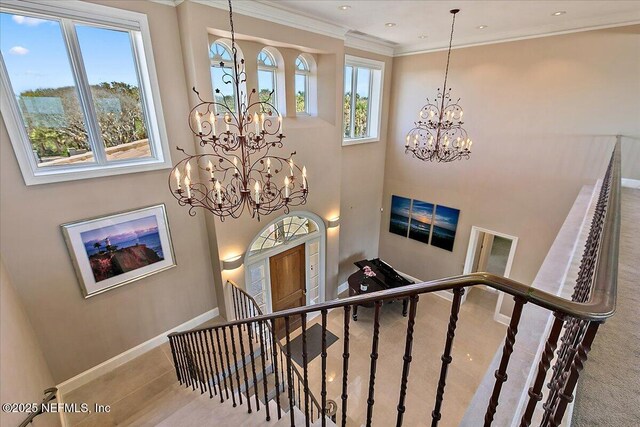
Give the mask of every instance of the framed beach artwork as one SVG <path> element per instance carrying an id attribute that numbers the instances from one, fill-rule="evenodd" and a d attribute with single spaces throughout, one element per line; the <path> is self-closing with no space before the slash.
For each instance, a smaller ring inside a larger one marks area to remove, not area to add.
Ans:
<path id="1" fill-rule="evenodd" d="M 453 251 L 453 247 L 456 233 L 460 210 L 441 205 L 437 205 L 435 209 L 434 220 L 431 241 L 431 245 L 450 251 Z"/>
<path id="2" fill-rule="evenodd" d="M 412 199 L 394 195 L 393 194 L 391 202 L 389 232 L 405 237 L 408 235 L 411 206 Z"/>
<path id="3" fill-rule="evenodd" d="M 434 204 L 417 200 L 413 200 L 410 219 L 409 238 L 428 244 L 431 233 L 431 229 L 433 221 Z"/>
<path id="4" fill-rule="evenodd" d="M 164 203 L 136 210 L 114 214 L 108 216 L 69 223 L 62 225 L 62 230 L 85 298 L 90 297 L 134 281 L 171 268 L 176 265 Z"/>

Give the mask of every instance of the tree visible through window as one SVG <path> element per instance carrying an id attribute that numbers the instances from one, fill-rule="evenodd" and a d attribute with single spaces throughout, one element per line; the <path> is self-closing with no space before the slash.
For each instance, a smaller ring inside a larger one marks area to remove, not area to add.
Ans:
<path id="1" fill-rule="evenodd" d="M 230 76 L 234 75 L 232 54 L 229 48 L 221 42 L 214 42 L 211 47 L 210 51 L 211 73 L 212 84 L 214 93 L 214 98 L 216 102 L 226 105 L 230 111 L 236 111 L 236 98 L 235 89 Z"/>
<path id="2" fill-rule="evenodd" d="M 309 113 L 309 78 L 310 70 L 307 62 L 301 54 L 296 60 L 295 86 L 296 102 L 296 113 Z"/>
<path id="3" fill-rule="evenodd" d="M 99 162 L 152 157 L 152 152 L 141 94 L 135 54 L 133 50 L 133 31 L 94 26 L 69 20 L 69 26 L 63 26 L 64 19 L 45 16 L 35 17 L 3 12 L 0 16 L 0 50 L 12 91 L 38 167 L 59 167 L 77 164 L 96 163 L 95 150 L 100 151 Z M 77 56 L 77 63 L 72 67 L 69 40 L 77 41 L 81 56 Z"/>
<path id="4" fill-rule="evenodd" d="M 353 140 L 377 137 L 379 118 L 380 98 L 382 83 L 382 65 L 373 60 L 371 66 L 367 66 L 368 62 L 362 64 L 363 60 L 356 60 L 350 63 L 347 59 L 344 76 L 343 135 L 345 140 Z"/>
<path id="5" fill-rule="evenodd" d="M 258 90 L 260 101 L 270 104 L 277 108 L 276 78 L 277 64 L 273 55 L 266 50 L 262 50 L 258 55 Z"/>

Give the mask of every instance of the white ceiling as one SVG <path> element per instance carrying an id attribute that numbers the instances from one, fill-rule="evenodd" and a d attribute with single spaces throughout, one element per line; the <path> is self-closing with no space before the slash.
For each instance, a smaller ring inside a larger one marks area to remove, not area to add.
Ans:
<path id="1" fill-rule="evenodd" d="M 448 45 L 451 22 L 450 8 L 460 8 L 461 12 L 457 15 L 454 42 L 454 47 L 488 43 L 603 27 L 640 23 L 640 1 L 616 0 L 602 1 L 598 0 L 582 1 L 551 1 L 529 0 L 514 1 L 476 0 L 451 1 L 435 0 L 424 1 L 408 0 L 385 1 L 357 0 L 270 0 L 258 3 L 303 16 L 353 32 L 366 34 L 370 40 L 379 41 L 381 45 L 392 48 L 395 55 L 442 49 Z M 551 16 L 555 11 L 567 11 L 562 16 Z M 351 8 L 344 11 L 338 8 L 345 4 Z M 384 26 L 388 22 L 395 23 L 394 27 Z M 481 25 L 487 25 L 486 29 L 477 29 Z M 421 34 L 427 38 L 420 39 Z"/>

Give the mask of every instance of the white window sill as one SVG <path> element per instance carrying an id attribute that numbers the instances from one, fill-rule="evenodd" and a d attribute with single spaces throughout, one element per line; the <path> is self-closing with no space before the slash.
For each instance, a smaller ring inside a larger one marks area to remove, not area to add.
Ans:
<path id="1" fill-rule="evenodd" d="M 59 170 L 52 168 L 38 170 L 33 173 L 28 173 L 24 174 L 25 184 L 29 186 L 42 184 L 80 180 L 133 173 L 151 171 L 155 170 L 170 169 L 172 165 L 170 160 L 163 161 L 155 159 L 143 160 L 132 163 L 118 163 L 110 165 L 91 165 L 60 168 Z"/>
<path id="2" fill-rule="evenodd" d="M 379 137 L 369 137 L 365 138 L 343 139 L 343 141 L 342 145 L 345 146 L 355 145 L 360 144 L 377 142 L 381 141 Z"/>

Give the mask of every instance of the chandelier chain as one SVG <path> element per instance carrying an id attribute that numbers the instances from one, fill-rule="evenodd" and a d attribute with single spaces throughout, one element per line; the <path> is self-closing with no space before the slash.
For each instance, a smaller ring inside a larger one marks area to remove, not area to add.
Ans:
<path id="1" fill-rule="evenodd" d="M 455 21 L 457 12 L 456 12 L 454 13 L 453 14 L 453 18 L 451 28 L 450 39 L 447 57 L 446 67 L 445 72 L 443 90 L 443 94 L 446 90 L 446 87 L 447 83 L 449 67 L 452 47 L 452 43 L 454 32 Z M 443 99 L 443 106 L 444 104 L 444 97 Z"/>

